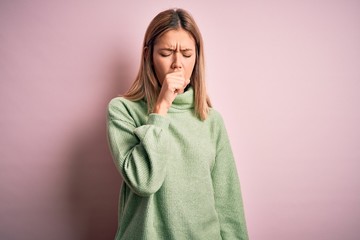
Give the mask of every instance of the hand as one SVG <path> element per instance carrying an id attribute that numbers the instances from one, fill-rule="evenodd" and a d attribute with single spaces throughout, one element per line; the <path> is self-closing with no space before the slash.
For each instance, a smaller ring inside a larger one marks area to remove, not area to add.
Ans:
<path id="1" fill-rule="evenodd" d="M 190 79 L 186 79 L 185 80 L 183 71 L 178 70 L 167 74 L 164 79 L 162 85 L 157 101 L 153 109 L 153 113 L 161 114 L 162 115 L 166 115 L 172 103 L 176 97 L 178 93 L 183 93 L 186 86 L 190 83 Z"/>

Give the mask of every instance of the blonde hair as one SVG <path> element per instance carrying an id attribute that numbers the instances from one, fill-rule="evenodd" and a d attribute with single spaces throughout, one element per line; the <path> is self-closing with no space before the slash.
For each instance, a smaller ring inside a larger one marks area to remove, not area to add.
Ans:
<path id="1" fill-rule="evenodd" d="M 153 65 L 153 51 L 156 40 L 169 30 L 183 29 L 191 34 L 195 41 L 196 49 L 196 61 L 190 80 L 191 80 L 190 84 L 194 90 L 194 102 L 195 114 L 202 120 L 206 119 L 211 103 L 206 91 L 205 78 L 205 73 L 204 54 L 202 37 L 198 27 L 190 14 L 186 11 L 182 9 L 170 9 L 159 13 L 150 23 L 145 34 L 143 45 L 140 68 L 137 77 L 128 90 L 124 95 L 125 98 L 131 100 L 136 101 L 144 98 L 147 102 L 149 114 L 156 101 L 161 89 L 161 87 L 156 77 Z"/>

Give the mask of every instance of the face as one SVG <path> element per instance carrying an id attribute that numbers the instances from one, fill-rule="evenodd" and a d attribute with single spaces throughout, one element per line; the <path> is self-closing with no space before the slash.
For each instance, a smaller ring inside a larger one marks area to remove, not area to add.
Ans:
<path id="1" fill-rule="evenodd" d="M 153 55 L 153 60 L 155 72 L 160 84 L 162 84 L 166 74 L 171 73 L 177 71 L 183 71 L 184 77 L 186 79 L 190 79 L 195 64 L 196 58 L 196 54 L 195 41 L 191 34 L 186 31 L 182 29 L 176 30 L 171 30 L 167 32 L 158 38 L 154 46 Z"/>

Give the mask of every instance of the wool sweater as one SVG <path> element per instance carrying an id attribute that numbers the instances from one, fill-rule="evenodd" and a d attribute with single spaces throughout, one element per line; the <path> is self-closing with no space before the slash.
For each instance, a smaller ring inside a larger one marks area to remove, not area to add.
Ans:
<path id="1" fill-rule="evenodd" d="M 121 97 L 117 97 L 111 100 L 108 106 L 108 139 L 114 162 L 123 179 L 120 195 L 118 215 L 119 219 L 117 233 L 115 239 L 120 240 L 214 240 L 223 239 L 227 240 L 248 239 L 239 181 L 231 148 L 222 117 L 218 112 L 211 108 L 207 118 L 203 121 L 196 117 L 194 111 L 194 90 L 190 87 L 187 91 L 177 96 L 173 102 L 166 116 L 155 114 L 148 114 L 146 100 L 131 101 Z"/>

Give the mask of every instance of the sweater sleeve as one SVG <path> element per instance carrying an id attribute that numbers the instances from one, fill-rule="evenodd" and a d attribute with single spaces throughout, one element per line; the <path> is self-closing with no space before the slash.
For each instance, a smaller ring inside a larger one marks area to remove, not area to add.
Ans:
<path id="1" fill-rule="evenodd" d="M 168 148 L 168 140 L 166 134 L 169 125 L 169 121 L 167 118 L 157 114 L 150 114 L 146 123 L 141 126 L 136 126 L 127 109 L 120 101 L 110 101 L 108 108 L 108 139 L 110 148 L 115 164 L 127 185 L 137 194 L 141 196 L 149 196 L 159 190 L 166 176 L 166 170 L 167 156 L 166 151 Z"/>
<path id="2" fill-rule="evenodd" d="M 244 212 L 239 180 L 237 170 L 228 136 L 222 118 L 219 117 L 218 125 L 219 127 L 219 134 L 217 138 L 217 150 L 215 162 L 212 171 L 212 176 L 214 192 L 215 204 L 219 219 L 222 239 L 227 240 L 232 240 L 236 239 L 247 240 L 248 236 Z"/>

